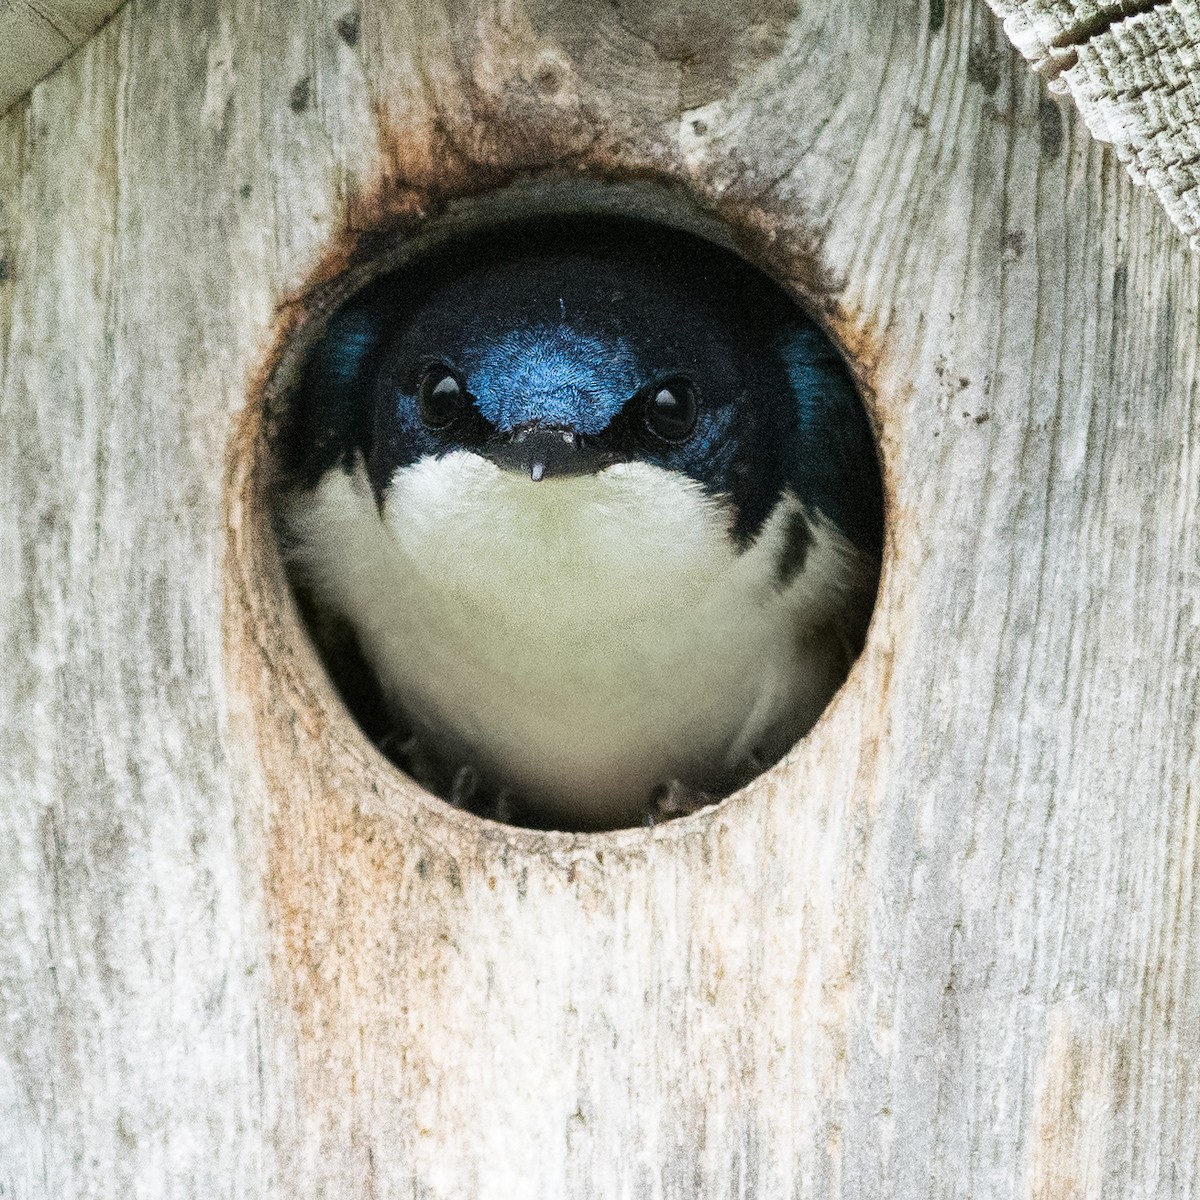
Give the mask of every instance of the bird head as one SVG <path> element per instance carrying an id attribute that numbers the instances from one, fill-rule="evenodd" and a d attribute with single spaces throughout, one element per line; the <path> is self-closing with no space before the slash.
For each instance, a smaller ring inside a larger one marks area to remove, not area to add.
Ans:
<path id="1" fill-rule="evenodd" d="M 625 219 L 557 219 L 491 229 L 425 256 L 404 272 L 378 281 L 335 316 L 307 374 L 311 419 L 306 453 L 362 452 L 380 506 L 397 471 L 424 459 L 466 450 L 524 478 L 533 487 L 635 461 L 687 476 L 723 501 L 738 539 L 752 538 L 785 488 L 803 485 L 805 455 L 827 475 L 828 448 L 818 441 L 806 448 L 804 397 L 795 395 L 797 383 L 820 392 L 837 421 L 855 426 L 854 448 L 873 460 L 868 432 L 843 364 L 818 330 L 775 285 L 735 256 L 691 235 Z M 800 377 L 786 350 L 799 336 L 806 356 Z"/>

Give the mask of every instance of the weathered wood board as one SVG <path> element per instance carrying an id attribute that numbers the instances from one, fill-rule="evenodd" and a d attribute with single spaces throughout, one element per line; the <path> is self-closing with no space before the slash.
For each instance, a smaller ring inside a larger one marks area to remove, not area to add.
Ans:
<path id="1" fill-rule="evenodd" d="M 1176 224 L 1200 247 L 1200 7 L 1195 0 L 988 0 L 1001 16 L 1010 39 L 1049 81 L 1051 89 L 1071 95 L 1093 135 L 1114 148 L 1136 182 L 1150 186 Z"/>
<path id="2" fill-rule="evenodd" d="M 0 0 L 0 115 L 4 112 L 35 84 L 90 38 L 100 25 L 120 7 L 120 0 Z"/>
<path id="3" fill-rule="evenodd" d="M 0 1197 L 845 1197 L 1186 1197 L 1200 1193 L 1200 755 L 1196 735 L 1200 679 L 1200 440 L 1196 263 L 1160 209 L 1014 55 L 983 5 L 585 4 L 581 0 L 305 5 L 217 0 L 207 5 L 135 4 L 0 123 L 0 588 L 0 1015 Z M 284 589 L 261 499 L 268 473 L 257 397 L 284 332 L 305 328 L 305 293 L 380 224 L 439 210 L 441 198 L 547 172 L 672 180 L 741 232 L 748 252 L 788 280 L 854 357 L 878 425 L 889 493 L 889 541 L 880 601 L 866 651 L 823 721 L 782 765 L 716 810 L 651 830 L 573 837 L 506 829 L 459 815 L 407 785 L 359 736 L 320 677 Z"/>
<path id="4" fill-rule="evenodd" d="M 1200 231 L 1200 93 L 1196 85 L 1200 63 L 1200 11 L 1195 0 L 987 0 L 1002 18 L 1011 40 L 1050 82 L 1051 90 L 1070 93 L 1095 138 L 1113 145 L 1137 183 L 1150 185 L 1172 219 L 1196 244 Z M 0 115 L 89 38 L 121 5 L 114 0 L 0 0 Z M 944 22 L 945 0 L 930 0 L 931 20 L 936 27 Z M 718 26 L 723 37 L 729 34 L 731 25 Z M 700 36 L 711 44 L 711 29 Z M 353 23 L 353 9 L 342 14 Z"/>

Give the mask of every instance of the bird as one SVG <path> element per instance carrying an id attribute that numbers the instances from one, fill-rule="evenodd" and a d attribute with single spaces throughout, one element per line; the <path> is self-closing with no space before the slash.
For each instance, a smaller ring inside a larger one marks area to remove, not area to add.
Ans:
<path id="1" fill-rule="evenodd" d="M 283 441 L 278 525 L 288 572 L 323 651 L 343 653 L 343 690 L 372 696 L 379 743 L 414 776 L 453 803 L 486 816 L 547 828 L 584 831 L 653 823 L 710 805 L 779 760 L 817 721 L 863 645 L 878 582 L 883 527 L 882 488 L 871 427 L 851 374 L 829 338 L 780 285 L 733 251 L 698 235 L 630 217 L 563 217 L 504 222 L 443 242 L 363 289 L 333 314 L 308 358 Z"/>

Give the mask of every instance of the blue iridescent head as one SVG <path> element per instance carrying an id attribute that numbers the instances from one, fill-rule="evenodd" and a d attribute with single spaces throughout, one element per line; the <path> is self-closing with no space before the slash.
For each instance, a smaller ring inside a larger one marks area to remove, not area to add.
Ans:
<path id="1" fill-rule="evenodd" d="M 778 287 L 735 255 L 690 235 L 637 221 L 581 218 L 527 222 L 481 232 L 367 288 L 333 318 L 312 359 L 305 383 L 309 428 L 301 431 L 301 472 L 312 477 L 355 450 L 363 451 L 377 496 L 382 497 L 397 468 L 464 448 L 529 477 L 531 487 L 559 475 L 602 470 L 616 462 L 641 460 L 688 475 L 729 502 L 738 538 L 752 538 L 784 489 L 823 511 L 865 550 L 877 553 L 882 522 L 879 478 L 870 430 L 846 368 L 827 339 Z"/>

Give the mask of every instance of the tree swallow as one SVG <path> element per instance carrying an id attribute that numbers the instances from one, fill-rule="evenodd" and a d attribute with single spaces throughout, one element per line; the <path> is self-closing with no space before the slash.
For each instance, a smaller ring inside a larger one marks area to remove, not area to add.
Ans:
<path id="1" fill-rule="evenodd" d="M 333 316 L 309 360 L 283 448 L 286 479 L 279 520 L 291 576 L 325 645 L 356 646 L 370 679 L 342 666 L 343 691 L 377 687 L 384 738 L 401 764 L 448 799 L 485 814 L 566 830 L 612 828 L 688 811 L 736 789 L 781 756 L 816 722 L 862 645 L 876 590 L 882 533 L 881 485 L 871 432 L 846 367 L 827 338 L 774 283 L 733 254 L 688 234 L 631 220 L 562 218 L 483 230 L 367 287 Z"/>

